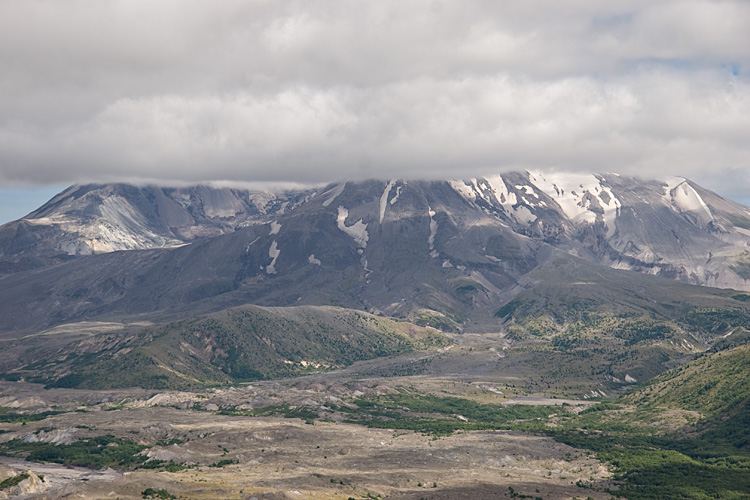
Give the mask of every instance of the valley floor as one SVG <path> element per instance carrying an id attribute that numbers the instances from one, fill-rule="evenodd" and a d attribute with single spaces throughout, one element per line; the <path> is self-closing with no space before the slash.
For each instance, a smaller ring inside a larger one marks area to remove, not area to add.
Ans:
<path id="1" fill-rule="evenodd" d="M 70 413 L 45 419 L 44 426 L 84 434 L 92 431 L 148 442 L 157 435 L 182 437 L 179 444 L 157 445 L 146 452 L 153 457 L 197 465 L 188 469 L 172 472 L 139 469 L 127 472 L 101 471 L 5 460 L 3 465 L 20 471 L 28 469 L 45 477 L 38 490 L 18 498 L 140 498 L 147 488 L 188 499 L 231 498 L 243 499 L 310 498 L 320 499 L 377 498 L 412 499 L 512 498 L 514 492 L 536 498 L 611 498 L 606 494 L 578 488 L 576 481 L 606 482 L 609 475 L 606 466 L 582 452 L 547 438 L 507 431 L 476 431 L 435 438 L 417 432 L 370 429 L 343 423 L 319 423 L 308 425 L 298 419 L 218 416 L 211 413 L 160 407 L 147 407 L 93 412 L 85 415 Z M 28 436 L 37 434 L 41 425 L 27 425 L 21 432 Z M 91 429 L 76 429 L 83 421 Z"/>
<path id="2" fill-rule="evenodd" d="M 560 366 L 510 350 L 501 335 L 461 336 L 453 346 L 360 362 L 337 372 L 194 391 L 44 389 L 41 385 L 0 380 L 0 498 L 39 499 L 302 499 L 428 499 L 432 500 L 526 498 L 536 500 L 629 498 L 748 499 L 750 457 L 741 442 L 747 432 L 742 411 L 701 437 L 701 412 L 675 407 L 658 407 L 648 401 L 652 392 L 670 394 L 689 385 L 666 377 L 613 403 L 569 397 L 588 394 L 601 382 L 582 376 L 557 385 L 539 367 L 557 371 Z M 671 373 L 674 378 L 730 367 L 741 378 L 746 372 L 746 347 L 702 358 Z"/>
<path id="3" fill-rule="evenodd" d="M 22 382 L 0 382 L 0 405 L 13 417 L 0 424 L 0 447 L 6 446 L 0 466 L 0 480 L 29 471 L 30 478 L 14 487 L 0 490 L 0 498 L 54 499 L 143 498 L 228 499 L 348 499 L 353 498 L 436 499 L 529 498 L 535 499 L 612 498 L 602 490 L 611 486 L 609 468 L 590 454 L 541 435 L 508 430 L 462 430 L 446 432 L 377 428 L 347 422 L 354 400 L 400 397 L 407 393 L 461 397 L 461 401 L 499 406 L 524 392 L 505 394 L 485 376 L 475 381 L 451 381 L 451 376 L 407 375 L 398 377 L 364 376 L 421 364 L 423 359 L 446 355 L 445 371 L 461 370 L 464 347 L 459 347 L 359 363 L 341 372 L 194 392 L 129 390 L 99 391 L 48 389 Z M 559 411 L 581 411 L 590 401 L 521 399 L 515 402 L 567 404 Z M 137 462 L 116 462 L 123 457 L 104 453 L 127 446 L 136 447 Z M 81 457 L 44 455 L 64 448 L 85 455 L 89 468 L 70 466 Z M 466 356 L 486 358 L 489 364 L 498 360 L 497 352 L 466 347 Z M 470 419 L 459 414 L 438 416 L 437 422 L 464 424 Z M 104 442 L 82 451 L 73 450 L 74 444 L 107 436 Z M 19 417 L 44 410 L 61 412 L 38 420 Z M 45 457 L 46 463 L 24 461 L 30 452 Z M 48 463 L 58 459 L 68 465 Z"/>

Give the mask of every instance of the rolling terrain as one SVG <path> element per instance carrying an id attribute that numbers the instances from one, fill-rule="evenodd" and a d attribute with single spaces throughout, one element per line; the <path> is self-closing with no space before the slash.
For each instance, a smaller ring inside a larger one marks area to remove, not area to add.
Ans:
<path id="1" fill-rule="evenodd" d="M 351 310 L 329 307 L 262 308 L 255 306 L 245 306 L 183 321 L 145 329 L 137 334 L 117 333 L 97 336 L 70 344 L 50 357 L 37 354 L 33 358 L 44 358 L 10 374 L 15 378 L 24 378 L 53 387 L 71 387 L 101 389 L 137 387 L 160 389 L 187 389 L 299 375 L 312 372 L 342 368 L 356 361 L 434 347 L 447 346 L 451 341 L 435 330 Z"/>
<path id="2" fill-rule="evenodd" d="M 27 498 L 342 498 L 518 498 L 747 499 L 749 462 L 747 377 L 750 315 L 750 211 L 685 179 L 654 181 L 616 176 L 526 172 L 457 181 L 379 181 L 349 182 L 273 193 L 214 187 L 157 188 L 119 185 L 73 186 L 24 219 L 0 227 L 0 496 Z"/>

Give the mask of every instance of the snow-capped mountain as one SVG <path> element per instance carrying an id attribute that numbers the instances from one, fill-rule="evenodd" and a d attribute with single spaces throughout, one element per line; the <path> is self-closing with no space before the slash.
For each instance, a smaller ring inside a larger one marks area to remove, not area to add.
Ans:
<path id="1" fill-rule="evenodd" d="M 748 290 L 750 274 L 750 210 L 746 207 L 724 199 L 684 178 L 673 178 L 662 181 L 633 179 L 612 174 L 602 175 L 525 173 L 450 182 L 451 186 L 470 203 L 510 225 L 518 233 L 542 240 L 579 257 L 619 269 L 625 269 L 673 278 L 695 284 Z"/>
<path id="2" fill-rule="evenodd" d="M 270 195 L 258 201 L 260 194 L 235 190 L 139 188 L 124 185 L 71 188 L 26 218 L 0 228 L 5 255 L 36 256 L 38 266 L 51 250 L 79 255 L 69 261 L 0 277 L 0 326 L 3 330 L 36 329 L 66 322 L 144 314 L 172 317 L 247 303 L 268 305 L 327 304 L 363 309 L 394 316 L 413 317 L 425 311 L 439 312 L 446 324 L 496 325 L 495 311 L 531 282 L 528 274 L 556 255 L 566 255 L 600 265 L 681 280 L 693 284 L 750 290 L 750 211 L 684 179 L 646 181 L 612 175 L 513 173 L 461 181 L 382 181 L 344 182 L 308 191 Z"/>

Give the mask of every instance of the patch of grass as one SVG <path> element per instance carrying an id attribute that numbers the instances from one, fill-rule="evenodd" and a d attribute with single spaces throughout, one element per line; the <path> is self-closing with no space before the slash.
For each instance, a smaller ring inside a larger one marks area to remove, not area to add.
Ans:
<path id="1" fill-rule="evenodd" d="M 25 472 L 18 475 L 7 478 L 0 483 L 0 491 L 10 488 L 19 484 L 31 476 Z"/>
<path id="2" fill-rule="evenodd" d="M 621 398 L 619 404 L 601 403 L 575 415 L 570 415 L 557 421 L 558 427 L 545 432 L 557 440 L 575 447 L 594 451 L 599 459 L 610 463 L 615 467 L 621 488 L 612 494 L 635 500 L 653 500 L 667 498 L 686 500 L 731 499 L 746 499 L 750 490 L 750 390 L 746 383 L 750 370 L 750 346 L 745 345 L 728 350 L 705 354 L 686 364 L 665 373 Z M 694 411 L 703 416 L 695 424 L 675 430 L 658 424 L 670 410 Z M 626 405 L 634 405 L 629 412 L 621 411 Z"/>
<path id="3" fill-rule="evenodd" d="M 624 424 L 620 429 L 609 428 L 603 421 L 599 425 L 590 426 L 584 430 L 549 431 L 550 435 L 559 441 L 574 447 L 594 451 L 598 459 L 611 463 L 616 469 L 616 478 L 620 483 L 620 488 L 610 493 L 633 500 L 657 500 L 667 498 L 690 500 L 721 499 L 736 499 L 747 498 L 746 494 L 750 489 L 750 453 L 735 448 L 730 455 L 716 455 L 712 444 L 703 439 L 684 440 L 674 436 L 649 436 L 644 434 L 642 429 Z"/>
<path id="4" fill-rule="evenodd" d="M 318 418 L 318 412 L 306 406 L 291 406 L 286 403 L 281 405 L 274 405 L 248 410 L 224 409 L 216 412 L 221 415 L 236 416 L 281 416 L 285 418 L 299 418 L 303 420 L 308 424 L 312 424 L 314 420 Z"/>
<path id="5" fill-rule="evenodd" d="M 444 332 L 458 332 L 458 327 L 454 321 L 444 314 L 435 311 L 425 310 L 421 310 L 414 314 L 410 321 L 419 326 L 427 326 L 432 327 Z"/>
<path id="6" fill-rule="evenodd" d="M 338 406 L 334 408 L 338 411 L 347 414 L 347 422 L 359 424 L 374 428 L 412 430 L 435 436 L 448 435 L 459 430 L 514 429 L 523 430 L 538 430 L 543 426 L 542 421 L 555 411 L 545 406 L 536 406 L 516 405 L 507 407 L 489 404 L 481 404 L 471 400 L 457 397 L 443 397 L 419 394 L 403 391 L 399 393 L 375 397 L 353 399 L 356 407 Z"/>
<path id="7" fill-rule="evenodd" d="M 177 463 L 173 461 L 168 461 L 161 460 L 155 459 L 157 460 L 150 460 L 136 467 L 139 469 L 158 469 L 163 470 L 167 472 L 177 472 L 191 468 L 190 466 L 182 463 Z"/>
<path id="8" fill-rule="evenodd" d="M 210 465 L 210 467 L 219 468 L 226 467 L 224 466 L 230 465 L 237 464 L 239 460 L 231 459 L 222 459 L 220 461 Z"/>
<path id="9" fill-rule="evenodd" d="M 48 411 L 32 414 L 17 413 L 12 408 L 4 407 L 0 407 L 0 423 L 26 423 L 46 419 L 47 417 L 63 413 L 63 411 Z"/>
<path id="10" fill-rule="evenodd" d="M 59 445 L 47 443 L 29 443 L 16 439 L 0 444 L 0 455 L 22 457 L 29 461 L 58 463 L 63 465 L 87 467 L 97 469 L 105 467 L 122 468 L 133 468 L 142 464 L 148 459 L 139 453 L 147 447 L 125 439 L 116 438 L 110 435 L 105 435 L 79 441 L 66 445 Z"/>
<path id="11" fill-rule="evenodd" d="M 177 498 L 165 489 L 156 490 L 152 488 L 148 488 L 142 492 L 142 496 L 144 499 L 155 500 L 157 499 L 162 500 L 169 500 Z"/>

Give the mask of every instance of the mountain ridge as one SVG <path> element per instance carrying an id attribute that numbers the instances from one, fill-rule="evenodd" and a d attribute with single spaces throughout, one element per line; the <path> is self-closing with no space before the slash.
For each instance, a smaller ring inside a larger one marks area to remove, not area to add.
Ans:
<path id="1" fill-rule="evenodd" d="M 263 199 L 265 213 L 249 211 L 250 191 L 241 202 L 236 191 L 186 188 L 137 188 L 124 185 L 69 188 L 22 221 L 0 227 L 0 248 L 12 247 L 21 224 L 60 217 L 83 221 L 100 220 L 105 204 L 115 211 L 120 207 L 101 193 L 114 193 L 117 201 L 130 192 L 129 207 L 150 206 L 154 234 L 169 230 L 174 240 L 158 242 L 167 246 L 61 258 L 55 263 L 45 251 L 61 241 L 38 232 L 41 250 L 26 238 L 23 248 L 38 263 L 30 269 L 0 276 L 0 331 L 36 332 L 59 324 L 92 320 L 119 320 L 130 315 L 144 315 L 161 320 L 176 320 L 180 314 L 206 313 L 247 303 L 266 305 L 336 305 L 407 318 L 422 309 L 446 315 L 455 324 L 478 330 L 497 328 L 496 311 L 531 283 L 528 274 L 559 253 L 575 256 L 597 265 L 655 275 L 695 284 L 750 290 L 750 251 L 750 210 L 703 189 L 683 178 L 667 182 L 635 180 L 614 175 L 546 175 L 526 172 L 464 181 L 385 181 L 341 182 L 311 191 L 288 192 Z M 174 235 L 189 214 L 191 223 L 202 220 L 219 234 L 179 242 Z M 175 201 L 179 195 L 201 206 L 188 210 Z"/>
<path id="2" fill-rule="evenodd" d="M 112 251 L 172 247 L 234 231 L 249 225 L 276 222 L 277 218 L 306 206 L 322 195 L 322 204 L 333 209 L 339 229 L 366 241 L 367 225 L 381 227 L 389 218 L 388 213 L 407 198 L 411 186 L 436 192 L 441 199 L 453 198 L 450 208 L 434 212 L 436 216 L 458 210 L 456 194 L 470 209 L 490 218 L 520 234 L 597 263 L 649 274 L 657 274 L 697 284 L 750 290 L 750 210 L 680 177 L 659 181 L 629 178 L 616 175 L 512 172 L 493 176 L 451 181 L 348 181 L 305 190 L 255 191 L 199 186 L 181 188 L 137 187 L 123 184 L 72 186 L 26 217 L 0 227 L 0 273 L 9 273 L 61 262 L 82 255 Z M 434 209 L 423 203 L 419 210 L 424 212 L 428 227 L 439 228 L 439 221 L 427 213 Z M 349 195 L 345 205 L 339 196 L 348 190 L 369 198 L 367 205 Z"/>
<path id="3" fill-rule="evenodd" d="M 255 190 L 201 185 L 182 187 L 139 186 L 121 183 L 74 185 L 64 190 L 36 210 L 21 219 L 0 226 L 0 274 L 30 269 L 69 260 L 74 257 L 116 251 L 174 247 L 233 231 L 246 225 L 268 221 L 274 215 L 300 203 L 308 193 L 300 190 Z"/>

